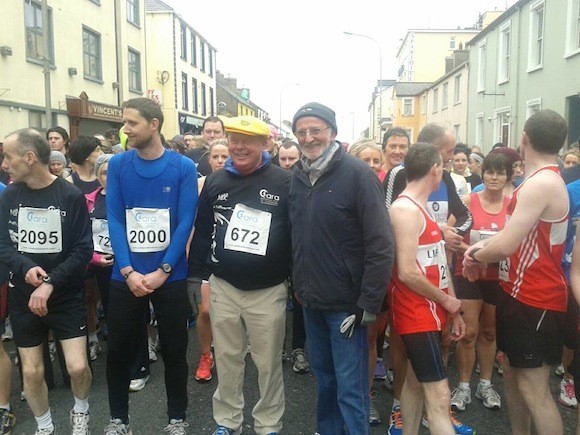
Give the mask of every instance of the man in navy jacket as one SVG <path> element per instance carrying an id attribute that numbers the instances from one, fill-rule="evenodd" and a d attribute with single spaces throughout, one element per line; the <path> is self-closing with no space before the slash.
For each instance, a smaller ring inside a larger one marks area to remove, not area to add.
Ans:
<path id="1" fill-rule="evenodd" d="M 379 180 L 366 164 L 346 154 L 341 144 L 336 141 L 337 130 L 334 110 L 318 103 L 308 103 L 299 109 L 293 120 L 293 131 L 297 138 L 303 155 L 294 168 L 289 200 L 289 215 L 292 228 L 293 276 L 296 293 L 304 308 L 304 318 L 311 359 L 311 365 L 318 382 L 317 432 L 337 434 L 350 433 L 369 434 L 368 346 L 366 326 L 373 322 L 382 305 L 394 260 L 394 243 L 383 193 Z"/>

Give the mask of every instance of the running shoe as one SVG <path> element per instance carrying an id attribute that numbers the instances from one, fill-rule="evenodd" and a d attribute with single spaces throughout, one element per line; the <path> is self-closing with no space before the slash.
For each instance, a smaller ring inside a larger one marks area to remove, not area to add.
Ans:
<path id="1" fill-rule="evenodd" d="M 214 360 L 212 355 L 210 351 L 210 353 L 203 353 L 200 358 L 196 371 L 195 378 L 197 381 L 204 382 L 210 381 L 212 379 L 212 375 L 211 370 L 214 366 Z"/>
<path id="2" fill-rule="evenodd" d="M 570 379 L 563 379 L 560 383 L 560 387 L 559 402 L 566 406 L 571 407 L 577 407 L 578 403 L 576 397 L 575 398 L 574 380 Z"/>
<path id="3" fill-rule="evenodd" d="M 0 435 L 10 435 L 16 423 L 16 419 L 14 414 L 10 411 L 5 409 L 0 409 Z"/>
<path id="4" fill-rule="evenodd" d="M 54 426 L 53 429 L 39 428 L 36 430 L 34 435 L 55 435 L 56 431 L 56 429 Z"/>
<path id="5" fill-rule="evenodd" d="M 385 386 L 388 390 L 393 391 L 394 387 L 394 378 L 393 371 L 390 367 L 389 369 L 387 369 L 386 377 L 384 382 Z"/>
<path id="6" fill-rule="evenodd" d="M 233 429 L 228 428 L 224 426 L 218 426 L 216 430 L 214 431 L 213 435 L 241 435 L 242 433 L 242 428 L 239 428 L 235 430 Z"/>
<path id="7" fill-rule="evenodd" d="M 476 398 L 482 400 L 484 407 L 489 408 L 487 409 L 497 410 L 501 408 L 501 397 L 494 388 L 490 385 L 486 387 L 479 383 L 475 394 Z"/>
<path id="8" fill-rule="evenodd" d="M 91 361 L 95 361 L 100 353 L 102 353 L 102 349 L 99 343 L 100 342 L 91 342 L 89 345 L 89 356 Z"/>
<path id="9" fill-rule="evenodd" d="M 450 411 L 450 417 L 456 434 L 461 435 L 476 435 L 476 431 L 472 428 L 456 419 L 453 411 Z M 422 424 L 425 428 L 429 428 L 428 418 L 425 415 L 422 419 Z"/>
<path id="10" fill-rule="evenodd" d="M 464 411 L 467 405 L 471 404 L 471 390 L 469 389 L 456 388 L 452 391 L 451 402 L 451 407 L 458 411 Z"/>
<path id="11" fill-rule="evenodd" d="M 131 380 L 129 387 L 129 391 L 132 392 L 137 392 L 143 390 L 146 384 L 149 379 L 149 376 L 147 376 L 143 378 L 135 379 Z"/>
<path id="12" fill-rule="evenodd" d="M 565 370 L 562 364 L 560 364 L 556 367 L 555 372 L 555 374 L 561 377 L 564 375 L 565 371 Z"/>
<path id="13" fill-rule="evenodd" d="M 291 355 L 291 359 L 293 364 L 292 370 L 296 373 L 303 374 L 309 372 L 310 366 L 305 353 L 303 349 L 299 348 L 294 349 Z"/>
<path id="14" fill-rule="evenodd" d="M 186 435 L 186 431 L 185 428 L 189 426 L 188 423 L 187 423 L 180 419 L 181 420 L 174 420 L 172 419 L 168 425 L 164 428 L 164 431 L 169 433 L 169 435 Z"/>
<path id="15" fill-rule="evenodd" d="M 49 355 L 51 362 L 55 362 L 57 357 L 57 350 L 56 343 L 54 340 L 50 340 L 48 343 Z"/>
<path id="16" fill-rule="evenodd" d="M 123 424 L 120 419 L 111 419 L 110 423 L 105 427 L 104 432 L 105 435 L 132 435 L 132 431 L 129 424 Z"/>
<path id="17" fill-rule="evenodd" d="M 381 424 L 380 415 L 376 408 L 376 404 L 375 402 L 378 395 L 378 393 L 376 390 L 372 390 L 369 396 L 369 423 L 371 426 L 375 426 Z"/>
<path id="18" fill-rule="evenodd" d="M 387 376 L 386 368 L 384 367 L 383 360 L 382 358 L 377 358 L 373 379 L 378 380 L 385 380 Z"/>
<path id="19" fill-rule="evenodd" d="M 70 410 L 70 423 L 72 427 L 72 435 L 89 435 L 90 433 L 88 425 L 90 420 L 90 417 L 89 413 L 75 412 L 74 410 Z"/>
<path id="20" fill-rule="evenodd" d="M 390 435 L 402 435 L 403 431 L 403 421 L 400 406 L 393 407 L 391 415 L 389 419 L 389 426 L 387 434 Z"/>

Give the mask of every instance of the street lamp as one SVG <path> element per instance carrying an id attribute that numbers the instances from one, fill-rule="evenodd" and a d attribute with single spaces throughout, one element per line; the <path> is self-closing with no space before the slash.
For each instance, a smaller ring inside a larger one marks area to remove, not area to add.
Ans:
<path id="1" fill-rule="evenodd" d="M 379 137 L 378 141 L 381 142 L 381 130 L 382 108 L 382 63 L 383 65 L 382 58 L 382 51 L 380 45 L 377 40 L 367 35 L 355 33 L 353 32 L 343 31 L 344 34 L 351 36 L 355 36 L 365 38 L 371 40 L 376 46 L 378 50 L 379 54 L 379 79 L 378 84 L 379 106 L 379 118 L 378 116 Z"/>
<path id="2" fill-rule="evenodd" d="M 288 83 L 284 85 L 283 85 L 280 90 L 279 101 L 279 122 L 280 134 L 282 135 L 283 132 L 282 127 L 282 98 L 284 89 L 291 86 L 300 86 L 300 83 Z"/>

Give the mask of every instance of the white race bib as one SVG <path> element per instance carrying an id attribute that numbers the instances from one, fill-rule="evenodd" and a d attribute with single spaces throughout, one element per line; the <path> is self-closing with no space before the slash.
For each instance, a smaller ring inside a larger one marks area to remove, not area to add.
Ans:
<path id="1" fill-rule="evenodd" d="M 427 208 L 429 212 L 433 218 L 438 224 L 441 229 L 446 226 L 448 218 L 448 201 L 428 201 Z"/>
<path id="2" fill-rule="evenodd" d="M 20 207 L 18 217 L 18 230 L 19 234 L 18 241 L 18 249 L 20 252 L 40 254 L 47 253 L 60 253 L 62 250 L 62 229 L 59 209 L 46 209 L 27 207 Z"/>
<path id="3" fill-rule="evenodd" d="M 438 250 L 437 257 L 439 269 L 439 289 L 449 288 L 449 270 L 445 250 L 445 242 L 441 241 L 438 245 Z"/>
<path id="4" fill-rule="evenodd" d="M 147 253 L 163 251 L 170 245 L 170 209 L 131 208 L 126 210 L 126 216 L 127 238 L 131 252 L 142 253 Z"/>
<path id="5" fill-rule="evenodd" d="M 108 223 L 107 219 L 92 219 L 92 227 L 93 239 L 94 251 L 107 254 L 113 254 L 112 246 L 111 246 L 109 234 Z"/>
<path id="6" fill-rule="evenodd" d="M 510 259 L 508 258 L 499 262 L 499 279 L 506 282 L 509 282 L 509 277 Z"/>
<path id="7" fill-rule="evenodd" d="M 483 230 L 473 230 L 473 228 L 470 232 L 470 245 L 473 245 L 478 242 L 482 240 L 485 240 L 497 234 L 497 231 Z"/>
<path id="8" fill-rule="evenodd" d="M 262 211 L 248 207 L 242 204 L 237 204 L 234 209 L 227 229 L 224 241 L 224 249 L 232 250 L 242 252 L 264 256 L 267 250 L 272 214 L 270 212 Z"/>

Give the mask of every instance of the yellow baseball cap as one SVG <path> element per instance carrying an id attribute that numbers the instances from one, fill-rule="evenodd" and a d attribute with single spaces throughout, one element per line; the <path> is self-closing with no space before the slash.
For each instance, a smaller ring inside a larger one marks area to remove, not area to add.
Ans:
<path id="1" fill-rule="evenodd" d="M 241 116 L 229 118 L 223 118 L 225 131 L 229 133 L 238 133 L 251 136 L 262 136 L 269 137 L 270 131 L 268 124 L 261 120 L 253 116 L 244 115 L 246 116 Z"/>

